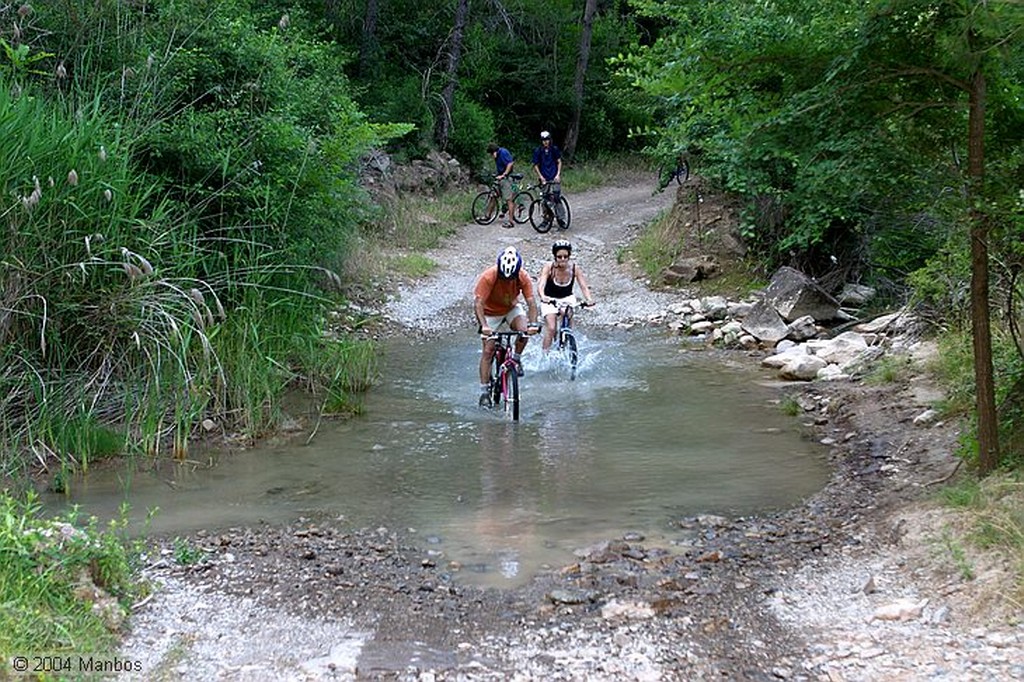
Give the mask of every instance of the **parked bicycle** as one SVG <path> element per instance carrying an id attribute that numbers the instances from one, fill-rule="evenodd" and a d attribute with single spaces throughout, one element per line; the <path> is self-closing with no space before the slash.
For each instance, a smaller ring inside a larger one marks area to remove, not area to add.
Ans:
<path id="1" fill-rule="evenodd" d="M 481 225 L 490 224 L 498 217 L 499 213 L 504 213 L 505 207 L 501 196 L 500 185 L 495 177 L 488 175 L 481 178 L 484 183 L 488 185 L 488 189 L 479 193 L 473 200 L 471 211 L 474 221 Z M 525 223 L 528 218 L 532 196 L 519 191 L 519 183 L 525 176 L 521 173 L 514 173 L 510 176 L 513 182 L 513 205 L 514 213 L 511 219 L 520 224 Z"/>
<path id="2" fill-rule="evenodd" d="M 658 174 L 658 192 L 663 191 L 674 182 L 677 185 L 682 185 L 689 179 L 690 173 L 690 166 L 688 158 L 685 154 L 679 154 L 675 160 L 659 169 Z"/>
<path id="3" fill-rule="evenodd" d="M 545 233 L 551 229 L 552 225 L 558 222 L 560 229 L 566 230 L 570 227 L 571 219 L 571 213 L 569 204 L 565 196 L 558 192 L 553 191 L 551 186 L 556 183 L 544 183 L 540 188 L 541 196 L 533 200 L 529 208 L 529 219 L 536 232 Z M 563 219 L 559 219 L 557 207 L 560 203 Z"/>
<path id="4" fill-rule="evenodd" d="M 488 338 L 496 341 L 495 351 L 491 364 L 490 378 L 488 391 L 491 398 L 491 407 L 496 408 L 501 408 L 508 418 L 518 422 L 520 411 L 520 393 L 517 361 L 513 358 L 514 344 L 526 332 L 512 331 L 494 332 Z"/>
<path id="5" fill-rule="evenodd" d="M 575 379 L 579 357 L 577 340 L 572 327 L 572 321 L 575 314 L 575 308 L 584 308 L 588 305 L 585 301 L 576 305 L 565 303 L 559 305 L 557 316 L 557 350 L 565 355 L 570 369 L 570 381 Z"/>

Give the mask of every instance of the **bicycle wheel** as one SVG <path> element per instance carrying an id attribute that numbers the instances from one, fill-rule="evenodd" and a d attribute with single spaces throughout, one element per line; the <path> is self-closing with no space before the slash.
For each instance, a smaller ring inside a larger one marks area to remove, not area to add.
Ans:
<path id="1" fill-rule="evenodd" d="M 506 415 L 514 421 L 519 421 L 520 409 L 518 375 L 516 371 L 507 369 L 503 371 L 503 405 Z"/>
<path id="2" fill-rule="evenodd" d="M 689 164 L 686 159 L 682 159 L 675 172 L 675 179 L 677 184 L 681 185 L 688 180 L 690 172 Z"/>
<path id="3" fill-rule="evenodd" d="M 578 362 L 578 355 L 577 342 L 573 333 L 569 331 L 564 332 L 566 351 L 570 369 L 570 380 L 574 380 L 576 375 Z"/>
<path id="4" fill-rule="evenodd" d="M 559 224 L 560 229 L 566 230 L 570 227 L 571 221 L 571 211 L 567 200 L 564 196 L 560 196 L 560 201 L 562 208 L 562 213 L 564 216 L 564 222 Z"/>
<path id="5" fill-rule="evenodd" d="M 680 186 L 688 180 L 690 171 L 687 159 L 681 159 L 674 165 L 666 166 L 659 171 L 659 190 L 663 190 L 674 182 Z"/>
<path id="6" fill-rule="evenodd" d="M 551 228 L 553 220 L 553 216 L 551 210 L 547 207 L 542 199 L 538 198 L 531 203 L 529 211 L 529 219 L 531 224 L 536 231 L 540 233 L 547 233 Z"/>
<path id="7" fill-rule="evenodd" d="M 495 356 L 492 360 L 491 365 L 489 388 L 489 392 L 491 400 L 491 407 L 495 408 L 499 406 L 502 395 L 502 380 L 500 366 L 498 359 L 498 354 L 496 351 Z"/>
<path id="8" fill-rule="evenodd" d="M 472 215 L 475 222 L 482 225 L 489 224 L 495 220 L 498 210 L 497 196 L 492 191 L 484 191 L 477 195 L 472 204 Z"/>
<path id="9" fill-rule="evenodd" d="M 533 196 L 529 192 L 524 190 L 517 193 L 513 198 L 513 208 L 514 212 L 513 219 L 516 224 L 525 224 L 529 219 L 530 206 L 533 200 Z"/>

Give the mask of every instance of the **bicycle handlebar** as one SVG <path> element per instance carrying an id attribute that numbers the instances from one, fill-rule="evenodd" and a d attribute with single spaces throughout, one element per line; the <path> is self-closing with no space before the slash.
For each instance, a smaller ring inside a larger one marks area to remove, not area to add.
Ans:
<path id="1" fill-rule="evenodd" d="M 592 307 L 596 305 L 595 303 L 587 303 L 586 301 L 582 301 L 574 304 L 571 304 L 567 302 L 562 302 L 558 304 L 558 309 L 563 310 L 569 308 L 581 308 Z M 542 303 L 545 301 L 541 301 Z"/>
<path id="2" fill-rule="evenodd" d="M 498 340 L 504 337 L 511 339 L 513 337 L 518 338 L 529 335 L 528 331 L 518 331 L 514 330 L 512 331 L 493 331 L 488 335 L 480 335 L 485 340 Z M 533 328 L 539 331 L 543 327 L 538 323 L 534 323 L 535 327 Z"/>

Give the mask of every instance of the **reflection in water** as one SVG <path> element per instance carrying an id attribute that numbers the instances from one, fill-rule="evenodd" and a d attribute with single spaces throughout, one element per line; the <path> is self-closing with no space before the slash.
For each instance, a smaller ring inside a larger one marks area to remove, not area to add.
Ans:
<path id="1" fill-rule="evenodd" d="M 480 347 L 471 333 L 423 345 L 399 339 L 389 349 L 385 381 L 368 396 L 364 416 L 322 427 L 310 445 L 265 445 L 253 451 L 222 457 L 213 468 L 166 467 L 125 478 L 123 472 L 93 473 L 74 487 L 71 499 L 51 498 L 53 508 L 77 502 L 89 513 L 113 517 L 121 500 L 127 498 L 139 520 L 151 506 L 160 506 L 152 530 L 165 533 L 294 519 L 307 512 L 326 513 L 351 525 L 408 528 L 435 540 L 447 559 L 463 566 L 459 579 L 498 586 L 525 582 L 540 566 L 568 563 L 574 549 L 635 530 L 655 541 L 670 542 L 681 537 L 674 521 L 698 513 L 745 514 L 789 505 L 820 488 L 827 468 L 816 447 L 800 439 L 795 422 L 768 404 L 777 394 L 757 384 L 762 376 L 757 368 L 725 366 L 711 355 L 691 351 L 658 333 L 619 333 L 600 338 L 580 335 L 581 363 L 577 379 L 570 382 L 557 355 L 543 356 L 539 344 L 529 344 L 524 359 L 522 421 L 510 423 L 497 412 L 478 409 L 475 373 Z"/>

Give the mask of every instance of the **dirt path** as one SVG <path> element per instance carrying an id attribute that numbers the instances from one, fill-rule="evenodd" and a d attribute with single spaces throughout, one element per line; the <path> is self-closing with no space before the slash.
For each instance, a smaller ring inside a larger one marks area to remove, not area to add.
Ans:
<path id="1" fill-rule="evenodd" d="M 630 242 L 640 228 L 671 208 L 674 195 L 670 192 L 652 194 L 652 184 L 639 177 L 633 182 L 577 194 L 566 192 L 572 211 L 572 224 L 566 232 L 556 229 L 540 235 L 528 223 L 508 229 L 500 227 L 500 220 L 488 226 L 469 225 L 462 228 L 457 236 L 442 247 L 425 254 L 438 264 L 438 270 L 426 280 L 402 288 L 384 311 L 388 317 L 409 327 L 424 330 L 436 330 L 452 324 L 467 325 L 472 318 L 471 291 L 475 278 L 480 271 L 494 262 L 499 251 L 510 245 L 518 247 L 524 258 L 524 267 L 536 279 L 544 262 L 551 259 L 550 246 L 555 239 L 566 238 L 573 242 L 575 258 L 586 272 L 598 305 L 593 311 L 588 311 L 588 323 L 607 324 L 646 317 L 662 310 L 668 303 L 681 297 L 681 292 L 669 295 L 649 291 L 644 284 L 631 276 L 616 262 L 621 249 Z"/>
<path id="2" fill-rule="evenodd" d="M 192 538 L 209 552 L 206 561 L 188 567 L 175 564 L 170 547 L 150 573 L 165 586 L 135 613 L 122 654 L 143 666 L 137 680 L 696 680 L 907 680 L 1024 679 L 1024 636 L 1019 625 L 986 622 L 971 611 L 985 589 L 959 574 L 953 562 L 928 551 L 928 538 L 940 535 L 944 515 L 912 503 L 937 476 L 952 469 L 953 424 L 916 428 L 912 418 L 928 405 L 928 386 L 916 380 L 878 387 L 852 383 L 796 386 L 789 392 L 801 402 L 808 438 L 830 439 L 835 473 L 827 488 L 797 508 L 757 519 L 696 518 L 680 522 L 694 541 L 682 555 L 645 543 L 642 537 L 614 538 L 520 589 L 498 592 L 460 586 L 431 548 L 416 546 L 397 529 L 352 529 L 330 518 L 307 518 L 286 527 L 237 528 Z M 598 305 L 587 324 L 645 320 L 690 293 L 655 293 L 618 263 L 620 252 L 643 224 L 671 207 L 671 193 L 652 195 L 650 183 L 640 180 L 597 191 L 567 194 L 572 206 L 574 254 L 587 270 Z M 388 319 L 424 332 L 470 326 L 470 290 L 476 274 L 508 243 L 522 249 L 528 271 L 536 276 L 557 233 L 539 235 L 527 225 L 507 228 L 467 225 L 447 245 L 427 255 L 440 265 L 435 275 L 399 290 L 383 311 Z M 918 612 L 894 621 L 879 610 L 899 604 Z"/>

